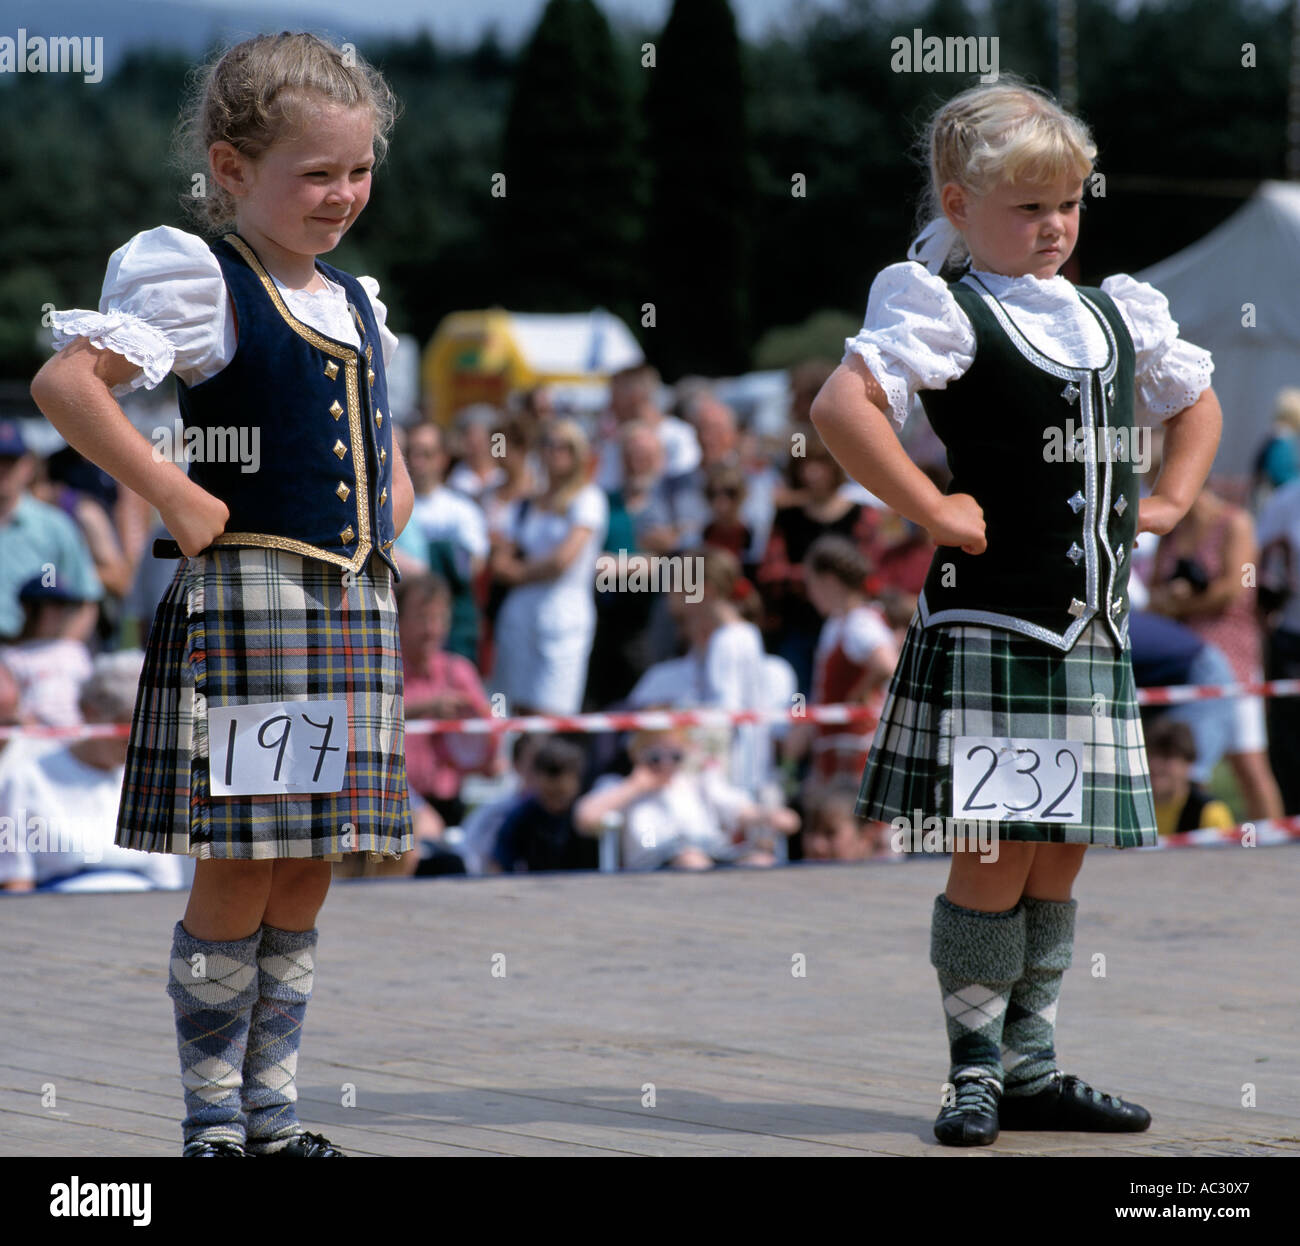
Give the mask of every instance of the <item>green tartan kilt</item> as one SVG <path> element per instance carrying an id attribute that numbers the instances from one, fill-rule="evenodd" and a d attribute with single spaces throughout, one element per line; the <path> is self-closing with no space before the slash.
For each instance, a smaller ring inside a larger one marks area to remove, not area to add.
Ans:
<path id="1" fill-rule="evenodd" d="M 1078 823 L 1004 821 L 988 824 L 994 836 L 1002 840 L 1103 845 L 1117 847 L 1153 846 L 1158 842 L 1148 768 L 1128 644 L 1121 652 L 1099 618 L 1088 624 L 1068 654 L 1008 630 L 969 625 L 923 627 L 915 614 L 909 627 L 864 772 L 857 804 L 858 817 L 887 822 L 900 818 L 919 831 L 918 818 L 952 817 L 952 754 L 956 736 L 1003 736 L 1078 741 L 1083 745 L 1082 821 Z"/>

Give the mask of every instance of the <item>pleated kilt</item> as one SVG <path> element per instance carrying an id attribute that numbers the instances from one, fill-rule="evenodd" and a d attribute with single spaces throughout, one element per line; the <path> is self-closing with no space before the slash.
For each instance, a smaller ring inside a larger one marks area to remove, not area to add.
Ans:
<path id="1" fill-rule="evenodd" d="M 996 839 L 1125 847 L 1156 845 L 1157 831 L 1129 648 L 1119 651 L 1099 618 L 1091 621 L 1068 654 L 1004 629 L 967 625 L 923 627 L 915 614 L 909 627 L 863 775 L 856 811 L 861 818 L 889 822 L 902 817 L 914 828 L 917 817 L 952 817 L 952 758 L 956 736 L 1021 737 L 1078 741 L 1083 745 L 1082 821 L 1078 823 L 1003 821 L 986 824 Z"/>
<path id="2" fill-rule="evenodd" d="M 392 572 L 376 555 L 357 574 L 323 561 L 269 548 L 217 548 L 182 561 L 154 616 L 133 718 L 115 841 L 123 847 L 220 859 L 335 858 L 350 851 L 396 856 L 413 844 L 404 757 L 403 680 Z M 298 701 L 317 698 L 345 699 L 348 709 L 348 746 L 343 786 L 338 792 L 213 797 L 209 781 L 208 708 L 244 702 Z"/>

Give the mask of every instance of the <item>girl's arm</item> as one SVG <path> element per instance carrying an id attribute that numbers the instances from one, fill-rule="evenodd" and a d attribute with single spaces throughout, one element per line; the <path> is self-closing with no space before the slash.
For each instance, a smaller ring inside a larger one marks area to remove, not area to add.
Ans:
<path id="1" fill-rule="evenodd" d="M 393 469 L 393 512 L 395 537 L 401 534 L 407 525 L 413 512 L 414 496 L 413 485 L 397 440 L 393 439 L 394 464 Z"/>
<path id="2" fill-rule="evenodd" d="M 46 361 L 31 384 L 31 394 L 37 405 L 69 444 L 128 488 L 151 502 L 186 556 L 195 556 L 223 531 L 230 514 L 225 504 L 193 482 L 177 464 L 156 457 L 150 443 L 133 427 L 109 390 L 131 379 L 140 369 L 117 353 L 96 349 L 84 338 L 80 338 Z"/>
<path id="3" fill-rule="evenodd" d="M 1151 495 L 1140 500 L 1137 531 L 1164 535 L 1171 531 L 1184 516 L 1207 479 L 1217 451 L 1222 429 L 1221 408 L 1212 388 L 1206 388 L 1194 404 L 1167 419 L 1161 472 Z"/>
<path id="4" fill-rule="evenodd" d="M 890 425 L 888 398 L 860 356 L 854 354 L 834 371 L 812 403 L 811 419 L 825 445 L 846 472 L 892 509 L 925 528 L 939 546 L 960 546 L 967 554 L 980 554 L 986 549 L 982 509 L 970 494 L 944 495 L 910 459 Z"/>

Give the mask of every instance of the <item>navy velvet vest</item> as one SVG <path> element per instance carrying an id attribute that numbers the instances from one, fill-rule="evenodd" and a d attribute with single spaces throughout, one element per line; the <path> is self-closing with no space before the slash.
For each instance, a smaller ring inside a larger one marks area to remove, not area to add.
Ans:
<path id="1" fill-rule="evenodd" d="M 274 547 L 360 571 L 373 549 L 397 572 L 390 553 L 394 540 L 391 427 L 379 329 L 366 291 L 353 276 L 318 261 L 317 269 L 345 289 L 361 341 L 361 350 L 330 338 L 295 318 L 251 248 L 234 233 L 210 245 L 220 265 L 237 316 L 237 348 L 233 359 L 220 373 L 192 387 L 178 382 L 179 405 L 187 428 L 203 429 L 203 446 L 226 444 L 218 429 L 256 429 L 260 445 L 258 471 L 246 472 L 235 454 L 199 454 L 190 465 L 190 478 L 226 503 L 231 515 L 215 545 Z"/>
<path id="2" fill-rule="evenodd" d="M 1002 627 L 1068 652 L 1089 620 L 1100 614 L 1117 645 L 1122 648 L 1128 633 L 1128 578 L 1140 494 L 1133 460 L 1142 450 L 1134 429 L 1134 347 L 1114 301 L 1099 289 L 1077 287 L 1085 308 L 1097 317 L 1108 342 L 1108 361 L 1097 369 L 1071 367 L 1043 355 L 1020 333 L 1007 309 L 969 273 L 951 284 L 952 294 L 973 325 L 977 344 L 972 368 L 942 391 L 921 391 L 922 404 L 945 448 L 953 478 L 947 493 L 972 495 L 984 510 L 987 550 L 971 556 L 954 547 L 940 547 L 934 556 L 918 605 L 923 624 L 971 623 Z"/>

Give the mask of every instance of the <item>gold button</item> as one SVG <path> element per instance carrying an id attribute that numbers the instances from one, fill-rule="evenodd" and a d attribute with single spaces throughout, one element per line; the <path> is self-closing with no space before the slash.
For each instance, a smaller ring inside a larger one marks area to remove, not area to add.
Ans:
<path id="1" fill-rule="evenodd" d="M 390 548 L 394 543 L 394 540 L 389 540 L 383 544 L 382 548 L 386 549 Z"/>
<path id="2" fill-rule="evenodd" d="M 343 409 L 336 399 L 329 409 L 330 412 L 336 420 L 342 415 Z"/>
<path id="3" fill-rule="evenodd" d="M 386 449 L 381 448 L 380 455 L 381 463 L 386 463 Z"/>
<path id="4" fill-rule="evenodd" d="M 387 502 L 387 491 L 386 486 L 381 492 L 379 500 L 380 500 L 381 505 Z"/>
<path id="5" fill-rule="evenodd" d="M 368 369 L 368 382 L 372 387 L 376 378 L 376 375 L 373 369 Z"/>
<path id="6" fill-rule="evenodd" d="M 367 344 L 365 348 L 365 356 L 368 362 L 371 362 L 373 358 L 373 348 L 371 345 Z"/>
<path id="7" fill-rule="evenodd" d="M 328 379 L 333 380 L 336 378 L 339 370 L 337 362 L 331 360 L 326 363 L 324 371 Z"/>
<path id="8" fill-rule="evenodd" d="M 377 427 L 382 427 L 383 419 L 383 414 L 381 410 L 376 410 L 375 418 Z"/>
<path id="9" fill-rule="evenodd" d="M 346 455 L 346 447 L 341 440 L 337 440 L 333 448 L 333 452 L 341 459 Z"/>
<path id="10" fill-rule="evenodd" d="M 341 501 L 346 501 L 349 495 L 351 490 L 344 482 L 340 481 L 335 491 Z"/>
<path id="11" fill-rule="evenodd" d="M 351 543 L 354 538 L 354 531 L 351 525 L 348 525 L 340 534 L 341 541 L 346 544 Z"/>

